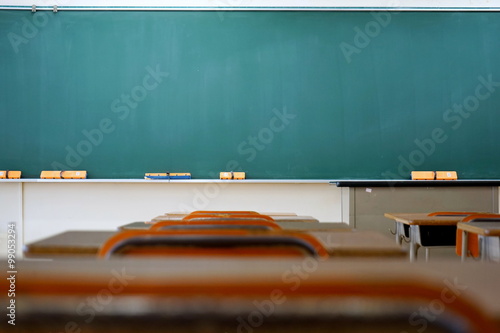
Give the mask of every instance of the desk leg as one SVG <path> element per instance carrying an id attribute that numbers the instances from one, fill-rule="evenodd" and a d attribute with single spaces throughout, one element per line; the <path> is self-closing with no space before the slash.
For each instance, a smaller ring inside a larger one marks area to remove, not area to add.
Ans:
<path id="1" fill-rule="evenodd" d="M 419 236 L 419 226 L 417 225 L 410 225 L 410 262 L 415 262 L 417 259 L 418 250 L 420 241 Z"/>
<path id="2" fill-rule="evenodd" d="M 486 244 L 485 240 L 483 236 L 479 235 L 478 237 L 479 247 L 480 254 L 480 258 L 482 262 L 486 261 Z"/>
<path id="3" fill-rule="evenodd" d="M 465 261 L 467 257 L 468 245 L 468 232 L 464 230 L 462 230 L 462 242 L 461 257 L 461 261 L 463 262 Z"/>
<path id="4" fill-rule="evenodd" d="M 396 242 L 398 245 L 402 245 L 402 241 L 404 234 L 404 229 L 402 223 L 396 221 L 395 224 L 396 232 L 395 230 Z"/>

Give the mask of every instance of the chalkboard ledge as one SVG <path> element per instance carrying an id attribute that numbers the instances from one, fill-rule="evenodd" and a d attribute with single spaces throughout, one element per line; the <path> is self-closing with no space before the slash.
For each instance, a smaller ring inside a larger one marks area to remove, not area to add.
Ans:
<path id="1" fill-rule="evenodd" d="M 368 179 L 354 180 L 339 180 L 317 179 L 256 179 L 234 180 L 206 179 L 159 180 L 143 179 L 50 179 L 28 178 L 22 178 L 20 179 L 0 179 L 0 183 L 136 183 L 140 184 L 157 183 L 196 184 L 218 183 L 237 184 L 326 184 L 335 185 L 338 187 L 424 187 L 483 186 L 500 186 L 500 180 L 496 179 L 480 179 L 444 180 L 421 181 L 415 180 L 400 179 L 396 180 L 372 180 Z"/>
<path id="2" fill-rule="evenodd" d="M 20 179 L 0 179 L 0 183 L 6 182 L 13 183 L 138 183 L 142 184 L 157 183 L 179 183 L 190 184 L 219 183 L 242 184 L 331 184 L 332 180 L 304 179 L 256 179 L 234 180 L 206 179 L 193 179 L 171 180 L 132 179 L 49 179 L 27 178 L 22 178 Z"/>
<path id="3" fill-rule="evenodd" d="M 450 187 L 457 186 L 455 187 L 478 186 L 500 186 L 500 180 L 496 179 L 464 179 L 460 180 L 334 180 L 329 183 L 338 187 Z"/>

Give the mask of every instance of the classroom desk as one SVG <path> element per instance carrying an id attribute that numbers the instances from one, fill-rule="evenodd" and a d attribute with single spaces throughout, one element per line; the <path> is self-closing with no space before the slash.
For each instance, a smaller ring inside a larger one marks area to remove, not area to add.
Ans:
<path id="1" fill-rule="evenodd" d="M 388 237 L 376 231 L 354 230 L 346 230 L 346 232 L 316 231 L 310 231 L 309 233 L 321 241 L 326 247 L 330 255 L 334 257 L 398 257 L 402 258 L 407 257 L 407 252 L 400 245 L 396 244 Z"/>
<path id="2" fill-rule="evenodd" d="M 303 216 L 283 215 L 278 215 L 276 216 L 271 216 L 275 222 L 307 222 L 309 223 L 314 222 L 318 222 L 320 221 L 311 216 Z"/>
<path id="3" fill-rule="evenodd" d="M 284 215 L 275 215 L 271 216 L 274 220 L 276 222 L 318 222 L 320 221 L 311 216 Z M 175 214 L 177 215 L 170 215 L 166 214 L 168 215 L 163 215 L 155 217 L 156 218 L 151 219 L 151 221 L 146 223 L 155 223 L 161 221 L 177 221 L 181 220 L 186 216 Z"/>
<path id="4" fill-rule="evenodd" d="M 118 232 L 116 231 L 68 231 L 25 245 L 24 249 L 24 253 L 27 258 L 55 258 L 67 256 L 92 257 L 96 256 L 101 245 L 109 238 Z"/>
<path id="5" fill-rule="evenodd" d="M 323 244 L 331 256 L 366 257 L 386 257 L 401 258 L 407 255 L 404 249 L 393 242 L 387 237 L 379 233 L 371 231 L 357 231 L 346 228 L 335 230 L 337 231 L 329 230 L 305 231 L 319 239 Z M 101 246 L 106 240 L 117 232 L 115 231 L 67 231 L 27 245 L 25 247 L 25 256 L 28 258 L 56 258 L 67 257 L 76 255 L 89 257 L 96 256 Z"/>
<path id="6" fill-rule="evenodd" d="M 459 221 L 464 217 L 462 216 L 430 216 L 426 213 L 385 213 L 384 216 L 395 221 L 396 228 L 395 233 L 397 244 L 402 244 L 402 240 L 406 238 L 404 228 L 405 224 L 409 227 L 410 261 L 416 261 L 418 249 L 421 246 L 426 248 L 426 258 L 428 258 L 428 248 L 433 247 L 451 247 L 451 245 L 442 245 L 422 246 L 421 229 L 422 226 L 456 226 Z"/>
<path id="7" fill-rule="evenodd" d="M 273 222 L 275 223 L 285 230 L 312 230 L 351 229 L 347 224 L 339 222 L 297 222 L 294 221 L 290 222 Z M 118 227 L 119 230 L 143 230 L 151 228 L 152 223 L 146 222 L 132 222 Z"/>
<path id="8" fill-rule="evenodd" d="M 465 261 L 467 257 L 468 241 L 468 234 L 471 233 L 477 234 L 479 237 L 479 251 L 481 260 L 483 261 L 487 258 L 486 243 L 484 237 L 500 237 L 500 222 L 469 222 L 465 223 L 461 222 L 457 224 L 457 229 L 461 230 L 462 234 L 462 250 L 461 257 L 462 261 Z"/>
<path id="9" fill-rule="evenodd" d="M 107 331 L 134 332 L 136 321 L 144 331 L 153 332 L 167 331 L 180 332 L 176 327 L 182 326 L 184 331 L 198 331 L 205 326 L 219 332 L 251 331 L 240 328 L 237 316 L 246 319 L 250 313 L 263 312 L 266 332 L 281 332 L 284 327 L 271 325 L 277 319 L 282 326 L 296 316 L 306 321 L 292 321 L 292 325 L 301 325 L 298 330 L 288 326 L 290 333 L 311 330 L 315 332 L 331 332 L 332 326 L 342 331 L 371 332 L 411 332 L 423 327 L 421 323 L 426 323 L 426 331 L 432 332 L 436 321 L 457 319 L 448 317 L 450 310 L 465 304 L 479 312 L 493 326 L 488 330 L 482 326 L 479 332 L 500 332 L 500 291 L 497 287 L 500 265 L 487 263 L 482 265 L 472 262 L 461 263 L 451 262 L 411 263 L 403 261 L 384 261 L 343 259 L 311 262 L 300 259 L 271 260 L 267 259 L 164 259 L 139 259 L 99 260 L 19 261 L 16 289 L 16 303 L 23 304 L 23 318 L 20 327 L 28 332 L 41 330 L 49 332 L 59 331 L 69 322 L 74 322 L 73 328 L 92 329 L 96 332 L 106 332 L 100 325 L 111 315 L 118 319 L 111 321 Z M 108 301 L 112 298 L 113 303 L 103 311 L 89 312 L 84 316 L 74 309 L 91 309 L 87 299 Z M 378 319 L 399 320 L 401 326 L 392 330 L 380 328 Z M 224 319 L 235 327 L 207 326 L 207 323 L 218 324 L 217 319 Z M 429 292 L 419 293 L 412 286 L 424 287 Z M 330 318 L 326 326 L 319 326 L 324 318 Z M 364 298 L 376 292 L 381 298 Z M 89 318 L 94 319 L 90 324 L 84 321 Z M 473 331 L 460 326 L 466 332 Z M 464 310 L 466 316 L 472 312 Z"/>
<path id="10" fill-rule="evenodd" d="M 337 231 L 342 230 L 353 230 L 348 224 L 340 222 L 297 222 L 293 221 L 285 222 L 274 222 L 285 230 L 319 231 L 326 230 L 324 231 L 333 230 Z"/>

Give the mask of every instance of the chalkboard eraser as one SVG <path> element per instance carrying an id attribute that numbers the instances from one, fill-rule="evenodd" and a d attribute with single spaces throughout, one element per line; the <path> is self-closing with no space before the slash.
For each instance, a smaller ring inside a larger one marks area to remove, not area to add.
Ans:
<path id="1" fill-rule="evenodd" d="M 412 171 L 411 174 L 412 180 L 434 180 L 435 178 L 435 172 L 433 171 Z"/>
<path id="2" fill-rule="evenodd" d="M 457 172 L 455 171 L 436 171 L 436 179 L 439 180 L 456 180 L 458 179 Z"/>
<path id="3" fill-rule="evenodd" d="M 2 170 L 4 171 L 0 171 L 0 179 L 20 179 L 21 177 L 21 171 L 16 171 L 6 170 Z"/>
<path id="4" fill-rule="evenodd" d="M 191 179 L 191 174 L 189 173 L 146 173 L 144 178 L 147 179 Z"/>
<path id="5" fill-rule="evenodd" d="M 241 180 L 245 179 L 245 172 L 220 172 L 220 179 L 226 180 L 230 180 L 232 179 L 237 180 Z"/>
<path id="6" fill-rule="evenodd" d="M 42 179 L 83 179 L 87 178 L 87 171 L 42 171 L 40 175 L 41 180 Z"/>

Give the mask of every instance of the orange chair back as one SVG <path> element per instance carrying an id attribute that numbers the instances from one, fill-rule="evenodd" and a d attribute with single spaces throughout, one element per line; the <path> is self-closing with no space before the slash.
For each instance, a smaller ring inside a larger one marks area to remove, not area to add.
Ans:
<path id="1" fill-rule="evenodd" d="M 214 220 L 224 220 L 222 219 L 231 220 L 261 220 L 274 221 L 274 219 L 270 217 L 265 215 L 255 214 L 196 214 L 194 215 L 189 215 L 183 218 L 183 221 L 191 221 Z"/>
<path id="2" fill-rule="evenodd" d="M 276 223 L 265 220 L 226 220 L 203 221 L 190 220 L 184 221 L 164 221 L 158 222 L 152 225 L 149 230 L 180 230 L 209 229 L 219 229 L 217 230 L 226 229 L 224 230 L 233 229 L 265 230 L 281 230 L 282 228 Z"/>
<path id="3" fill-rule="evenodd" d="M 437 212 L 434 212 L 427 215 L 430 216 L 466 216 L 474 214 L 478 214 L 478 212 L 469 212 L 451 211 L 441 211 Z"/>
<path id="4" fill-rule="evenodd" d="M 216 214 L 232 215 L 236 214 L 237 215 L 261 215 L 260 213 L 253 211 L 203 211 L 199 210 L 201 211 L 194 211 L 187 215 L 207 215 L 211 214 L 218 215 Z"/>
<path id="5" fill-rule="evenodd" d="M 108 258 L 114 255 L 180 256 L 235 256 L 311 256 L 327 258 L 328 252 L 320 241 L 311 235 L 304 233 L 279 231 L 253 232 L 245 230 L 132 230 L 127 230 L 112 236 L 101 248 L 98 254 L 99 258 Z"/>

